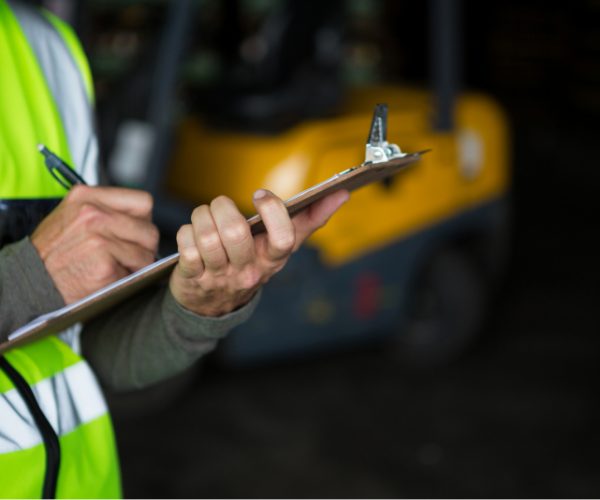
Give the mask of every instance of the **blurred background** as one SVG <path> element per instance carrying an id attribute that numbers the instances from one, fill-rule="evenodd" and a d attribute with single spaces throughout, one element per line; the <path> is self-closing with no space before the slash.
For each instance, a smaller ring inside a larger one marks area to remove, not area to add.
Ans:
<path id="1" fill-rule="evenodd" d="M 108 182 L 150 190 L 156 197 L 155 219 L 161 228 L 163 252 L 174 251 L 174 234 L 193 206 L 225 193 L 251 216 L 251 193 L 267 186 L 284 198 L 361 161 L 374 104 L 389 104 L 389 139 L 406 151 L 433 149 L 420 163 L 392 180 L 362 189 L 333 221 L 294 256 L 284 273 L 266 287 L 257 314 L 195 368 L 154 388 L 126 395 L 110 395 L 121 458 L 126 497 L 597 497 L 600 493 L 598 362 L 600 351 L 597 220 L 600 185 L 597 152 L 600 112 L 600 2 L 344 0 L 55 1 L 43 3 L 75 26 L 89 57 L 96 86 L 99 137 Z"/>

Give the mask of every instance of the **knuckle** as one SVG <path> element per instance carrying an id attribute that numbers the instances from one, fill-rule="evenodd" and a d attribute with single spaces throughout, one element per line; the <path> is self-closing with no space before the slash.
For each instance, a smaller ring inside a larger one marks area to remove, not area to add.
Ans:
<path id="1" fill-rule="evenodd" d="M 181 228 L 177 231 L 176 238 L 177 244 L 180 249 L 189 246 L 189 242 L 193 240 L 193 229 L 191 224 L 187 224 L 180 227 Z"/>
<path id="2" fill-rule="evenodd" d="M 217 250 L 221 247 L 221 240 L 218 232 L 214 231 L 206 232 L 200 235 L 198 242 L 199 246 L 206 251 L 211 252 Z"/>
<path id="3" fill-rule="evenodd" d="M 97 252 L 102 249 L 106 246 L 107 242 L 105 238 L 99 235 L 93 235 L 88 238 L 88 244 L 90 247 L 91 251 L 96 252 Z"/>
<path id="4" fill-rule="evenodd" d="M 228 290 L 228 286 L 229 284 L 224 276 L 220 275 L 216 275 L 213 273 L 209 284 L 207 284 L 207 289 L 208 293 L 216 294 Z"/>
<path id="5" fill-rule="evenodd" d="M 262 274 L 257 268 L 251 267 L 241 272 L 239 276 L 239 285 L 242 290 L 250 290 L 255 288 L 261 284 L 263 278 Z"/>
<path id="6" fill-rule="evenodd" d="M 69 203 L 75 203 L 81 200 L 86 198 L 89 188 L 88 186 L 80 185 L 76 185 L 71 188 L 65 197 L 65 200 Z"/>
<path id="7" fill-rule="evenodd" d="M 247 224 L 243 223 L 233 223 L 225 226 L 222 230 L 222 236 L 224 241 L 233 245 L 238 246 L 243 244 L 247 242 L 251 237 Z"/>
<path id="8" fill-rule="evenodd" d="M 211 204 L 211 208 L 212 208 L 225 205 L 229 205 L 233 204 L 233 201 L 228 197 L 224 195 L 221 195 L 212 200 Z"/>
<path id="9" fill-rule="evenodd" d="M 79 218 L 84 222 L 87 227 L 91 227 L 102 222 L 104 219 L 104 214 L 98 207 L 93 204 L 89 203 L 81 203 L 79 210 Z"/>
<path id="10" fill-rule="evenodd" d="M 62 203 L 70 205 L 71 204 L 75 204 L 78 200 L 79 196 L 78 192 L 80 191 L 75 189 L 76 186 L 69 190 L 68 192 L 64 197 L 62 201 Z"/>
<path id="11" fill-rule="evenodd" d="M 295 244 L 295 233 L 291 232 L 284 232 L 273 237 L 272 244 L 275 249 L 283 253 L 289 253 L 293 248 Z"/>
<path id="12" fill-rule="evenodd" d="M 180 255 L 183 260 L 185 264 L 196 267 L 201 263 L 201 259 L 200 255 L 198 251 L 195 247 L 189 247 L 182 250 Z"/>
<path id="13" fill-rule="evenodd" d="M 90 214 L 95 213 L 96 209 L 94 205 L 90 203 L 84 202 L 79 206 L 79 210 L 78 213 L 82 216 L 87 216 Z"/>
<path id="14" fill-rule="evenodd" d="M 95 280 L 101 283 L 105 283 L 116 278 L 117 276 L 117 268 L 116 264 L 112 258 L 106 256 L 103 258 L 99 259 L 94 268 L 94 272 Z"/>
<path id="15" fill-rule="evenodd" d="M 154 204 L 154 200 L 153 196 L 149 193 L 144 191 L 142 191 L 141 202 L 141 206 L 143 209 L 147 214 L 151 214 Z"/>
<path id="16" fill-rule="evenodd" d="M 208 205 L 200 205 L 193 210 L 191 218 L 192 222 L 196 222 L 202 218 L 209 214 L 209 209 Z"/>

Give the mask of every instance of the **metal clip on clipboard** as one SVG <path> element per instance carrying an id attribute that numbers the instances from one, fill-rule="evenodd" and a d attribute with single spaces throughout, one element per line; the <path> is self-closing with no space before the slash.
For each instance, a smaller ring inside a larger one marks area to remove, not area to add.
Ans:
<path id="1" fill-rule="evenodd" d="M 371 163 L 380 163 L 389 161 L 396 158 L 400 158 L 406 156 L 396 144 L 391 144 L 387 142 L 387 104 L 377 104 L 374 113 L 366 146 L 365 161 L 363 165 Z"/>

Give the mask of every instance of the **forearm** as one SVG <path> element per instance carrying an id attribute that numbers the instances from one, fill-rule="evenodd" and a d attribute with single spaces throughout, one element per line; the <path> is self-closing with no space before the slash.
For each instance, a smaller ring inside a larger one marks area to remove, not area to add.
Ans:
<path id="1" fill-rule="evenodd" d="M 143 387 L 175 374 L 191 365 L 200 357 L 214 349 L 218 340 L 226 335 L 229 330 L 246 320 L 251 314 L 258 300 L 258 296 L 241 309 L 219 318 L 202 317 L 182 309 L 163 285 L 146 291 L 85 324 L 82 336 L 83 354 L 90 362 L 103 382 L 112 389 L 121 390 Z M 18 242 L 4 247 L 0 252 L 0 342 L 4 342 L 12 331 L 38 316 L 64 306 L 64 302 L 31 242 L 26 238 Z"/>
<path id="2" fill-rule="evenodd" d="M 200 357 L 214 349 L 218 340 L 226 335 L 229 330 L 246 320 L 252 313 L 258 301 L 258 297 L 237 311 L 218 318 L 201 317 L 182 308 L 165 286 L 146 291 L 125 303 L 86 324 L 82 333 L 83 354 L 88 360 L 103 383 L 115 391 L 139 388 L 176 374 L 191 365 Z"/>
<path id="3" fill-rule="evenodd" d="M 0 342 L 6 341 L 9 334 L 32 319 L 40 315 L 64 306 L 63 300 L 29 239 L 26 238 L 16 243 L 7 245 L 0 250 Z"/>

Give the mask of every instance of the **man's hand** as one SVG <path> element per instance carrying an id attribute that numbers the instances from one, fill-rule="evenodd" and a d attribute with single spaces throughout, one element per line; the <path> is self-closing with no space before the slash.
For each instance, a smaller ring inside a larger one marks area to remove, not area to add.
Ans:
<path id="1" fill-rule="evenodd" d="M 253 237 L 245 218 L 229 198 L 223 196 L 216 198 L 210 205 L 202 205 L 193 211 L 191 224 L 181 227 L 177 235 L 180 259 L 170 278 L 170 288 L 177 301 L 186 308 L 198 314 L 209 316 L 219 316 L 232 311 L 248 302 L 262 283 L 266 283 L 270 277 L 283 268 L 289 257 L 315 230 L 324 225 L 331 216 L 349 197 L 348 191 L 339 191 L 320 200 L 291 219 L 282 201 L 271 192 L 260 190 L 255 193 L 254 204 L 266 227 L 267 232 Z"/>
<path id="2" fill-rule="evenodd" d="M 32 235 L 31 240 L 60 293 L 67 304 L 74 302 L 123 277 L 153 262 L 155 257 L 160 233 L 151 221 L 152 197 L 146 192 L 120 188 L 75 186 L 53 212 L 41 222 Z"/>

